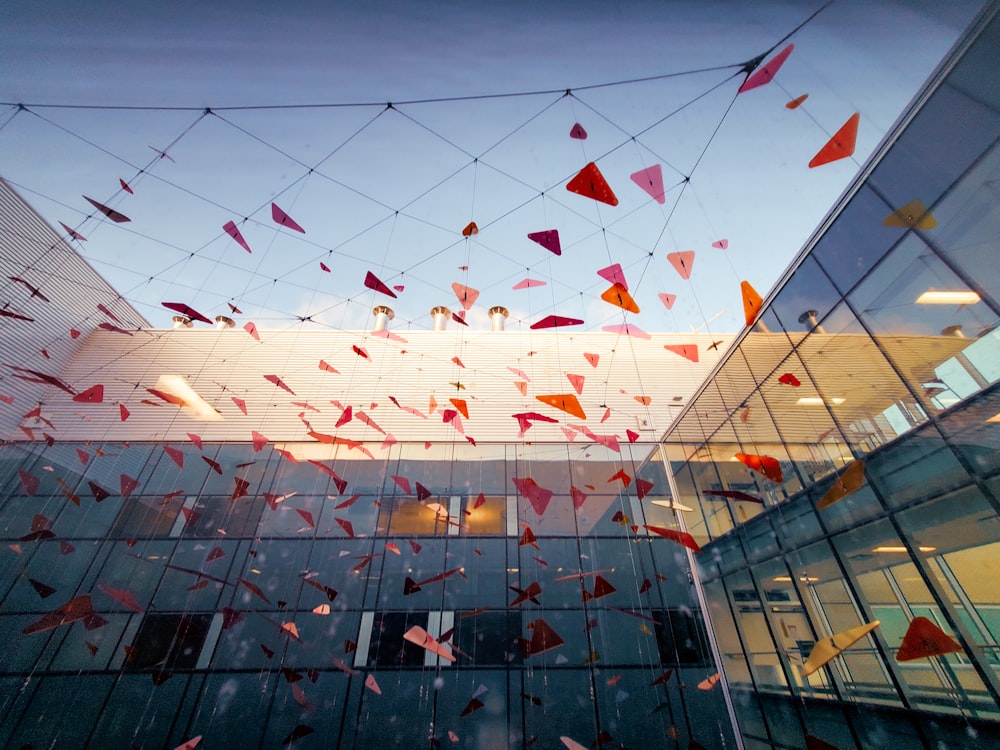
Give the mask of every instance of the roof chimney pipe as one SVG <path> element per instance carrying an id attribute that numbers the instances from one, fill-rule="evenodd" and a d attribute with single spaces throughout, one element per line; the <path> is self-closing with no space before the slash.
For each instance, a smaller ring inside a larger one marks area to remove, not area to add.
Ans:
<path id="1" fill-rule="evenodd" d="M 433 319 L 433 331 L 442 331 L 446 329 L 447 323 L 451 315 L 451 311 L 446 306 L 437 306 L 431 309 L 430 313 Z"/>
<path id="2" fill-rule="evenodd" d="M 495 332 L 498 331 L 504 331 L 504 321 L 509 315 L 509 311 L 503 306 L 498 305 L 491 308 L 488 313 L 491 320 L 491 330 Z"/>
<path id="3" fill-rule="evenodd" d="M 388 322 L 394 318 L 394 311 L 387 306 L 384 305 L 380 305 L 373 308 L 373 313 L 375 317 L 374 331 L 383 331 L 388 329 Z"/>

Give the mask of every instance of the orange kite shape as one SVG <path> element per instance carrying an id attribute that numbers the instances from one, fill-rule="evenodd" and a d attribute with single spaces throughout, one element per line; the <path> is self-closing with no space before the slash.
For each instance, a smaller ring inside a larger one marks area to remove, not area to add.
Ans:
<path id="1" fill-rule="evenodd" d="M 476 222 L 472 221 L 462 229 L 462 236 L 469 237 L 478 234 L 479 230 Z"/>
<path id="2" fill-rule="evenodd" d="M 664 345 L 665 349 L 681 356 L 695 363 L 699 362 L 699 354 L 697 345 L 693 344 L 683 344 L 681 345 Z"/>
<path id="3" fill-rule="evenodd" d="M 860 113 L 855 113 L 847 121 L 821 149 L 808 164 L 809 168 L 814 168 L 853 155 L 856 145 L 857 134 L 860 117 Z"/>
<path id="4" fill-rule="evenodd" d="M 625 287 L 618 283 L 616 283 L 601 294 L 601 299 L 611 304 L 633 313 L 639 313 L 640 309 Z"/>
<path id="5" fill-rule="evenodd" d="M 777 483 L 783 483 L 783 473 L 778 460 L 770 456 L 738 453 L 734 457 L 751 469 L 760 473 L 769 479 Z"/>
<path id="6" fill-rule="evenodd" d="M 753 325 L 762 306 L 763 300 L 760 296 L 748 281 L 742 281 L 740 286 L 742 295 L 746 326 L 749 327 Z"/>
<path id="7" fill-rule="evenodd" d="M 586 415 L 581 406 L 577 398 L 574 394 L 557 394 L 555 395 L 537 395 L 536 399 L 548 405 L 552 406 L 580 419 L 586 420 Z"/>
<path id="8" fill-rule="evenodd" d="M 594 162 L 589 162 L 566 186 L 567 190 L 581 195 L 617 207 L 619 200 Z"/>
<path id="9" fill-rule="evenodd" d="M 908 661 L 951 653 L 962 652 L 962 646 L 949 636 L 929 619 L 921 616 L 913 619 L 908 628 L 896 656 L 896 660 L 900 662 Z"/>

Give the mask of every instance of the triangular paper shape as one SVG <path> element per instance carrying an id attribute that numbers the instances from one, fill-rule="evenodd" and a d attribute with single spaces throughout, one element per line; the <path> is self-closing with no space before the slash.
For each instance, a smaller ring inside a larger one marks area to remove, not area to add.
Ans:
<path id="1" fill-rule="evenodd" d="M 585 379 L 584 376 L 573 374 L 567 374 L 567 378 L 570 382 L 577 394 L 582 394 Z"/>
<path id="2" fill-rule="evenodd" d="M 935 228 L 938 224 L 935 218 L 920 199 L 914 199 L 886 217 L 883 222 L 884 226 L 890 226 L 927 230 Z"/>
<path id="3" fill-rule="evenodd" d="M 478 234 L 479 230 L 477 224 L 473 221 L 468 224 L 463 228 L 462 233 L 463 236 L 468 237 Z"/>
<path id="4" fill-rule="evenodd" d="M 582 126 L 580 123 L 575 123 L 571 129 L 570 133 L 570 137 L 574 139 L 580 140 L 584 140 L 588 137 L 588 133 Z"/>
<path id="5" fill-rule="evenodd" d="M 590 161 L 566 186 L 567 190 L 581 195 L 616 207 L 619 202 L 616 196 L 595 163 Z"/>
<path id="6" fill-rule="evenodd" d="M 233 221 L 229 221 L 223 226 L 223 230 L 234 240 L 249 253 L 252 253 L 251 249 L 247 243 L 239 229 Z"/>
<path id="7" fill-rule="evenodd" d="M 864 485 L 865 461 L 858 459 L 851 463 L 832 485 L 818 502 L 816 507 L 821 510 L 857 491 Z"/>
<path id="8" fill-rule="evenodd" d="M 625 287 L 617 283 L 601 294 L 601 299 L 611 304 L 633 313 L 639 313 L 640 309 Z"/>
<path id="9" fill-rule="evenodd" d="M 815 643 L 800 673 L 804 677 L 811 675 L 838 655 L 879 626 L 881 621 L 876 620 L 869 623 L 863 624 L 819 640 Z"/>
<path id="10" fill-rule="evenodd" d="M 531 631 L 531 639 L 518 639 L 521 653 L 523 658 L 540 654 L 560 646 L 564 644 L 564 640 L 556 632 L 544 619 L 538 618 L 528 625 Z"/>
<path id="11" fill-rule="evenodd" d="M 571 486 L 571 495 L 574 508 L 578 509 L 582 507 L 586 500 L 588 495 L 583 492 L 574 486 Z"/>
<path id="12" fill-rule="evenodd" d="M 393 298 L 398 297 L 395 293 L 377 277 L 371 272 L 371 271 L 367 271 L 364 283 L 366 287 L 387 295 Z"/>
<path id="13" fill-rule="evenodd" d="M 783 472 L 777 459 L 769 456 L 737 453 L 735 458 L 751 469 L 760 473 L 769 479 L 777 483 L 783 483 Z"/>
<path id="14" fill-rule="evenodd" d="M 184 462 L 184 453 L 180 450 L 166 445 L 162 447 L 164 451 L 179 468 L 183 468 Z"/>
<path id="15" fill-rule="evenodd" d="M 784 105 L 788 109 L 796 109 L 805 102 L 809 95 L 808 94 L 803 94 L 791 100 Z"/>
<path id="16" fill-rule="evenodd" d="M 911 621 L 895 658 L 899 662 L 909 661 L 952 653 L 959 653 L 963 651 L 962 646 L 926 617 L 918 616 Z"/>
<path id="17" fill-rule="evenodd" d="M 680 345 L 664 345 L 665 349 L 681 356 L 695 363 L 699 362 L 699 352 L 696 344 L 684 344 Z"/>
<path id="18" fill-rule="evenodd" d="M 660 204 L 665 204 L 665 196 L 662 169 L 658 163 L 648 168 L 636 172 L 630 175 L 631 180 L 634 182 Z"/>
<path id="19" fill-rule="evenodd" d="M 742 93 L 766 84 L 773 80 L 775 75 L 794 49 L 794 44 L 790 44 L 782 50 L 764 65 L 751 74 L 739 88 L 738 93 Z"/>
<path id="20" fill-rule="evenodd" d="M 272 217 L 273 221 L 295 231 L 305 234 L 305 230 L 298 224 L 286 213 L 274 203 L 271 204 L 272 212 Z"/>
<path id="21" fill-rule="evenodd" d="M 751 285 L 748 281 L 742 281 L 740 285 L 744 309 L 746 326 L 749 327 L 753 325 L 760 311 L 763 301 L 761 297 Z"/>
<path id="22" fill-rule="evenodd" d="M 600 354 L 590 353 L 584 353 L 583 357 L 584 356 L 588 362 L 592 367 L 597 368 L 599 363 L 600 358 Z"/>
<path id="23" fill-rule="evenodd" d="M 701 552 L 701 548 L 694 539 L 692 535 L 686 532 L 648 525 L 644 525 L 643 528 L 665 538 L 675 542 L 697 553 Z"/>
<path id="24" fill-rule="evenodd" d="M 667 254 L 667 259 L 683 279 L 689 279 L 692 271 L 695 255 L 694 251 L 682 251 Z"/>
<path id="25" fill-rule="evenodd" d="M 120 493 L 122 497 L 128 497 L 139 485 L 138 480 L 123 473 L 120 476 Z"/>
<path id="26" fill-rule="evenodd" d="M 667 310 L 671 310 L 677 298 L 676 295 L 665 293 L 659 293 L 658 296 L 661 301 L 664 305 Z"/>
<path id="27" fill-rule="evenodd" d="M 527 234 L 528 238 L 544 247 L 555 255 L 561 255 L 561 247 L 558 230 L 553 229 Z"/>
<path id="28" fill-rule="evenodd" d="M 727 239 L 722 239 L 712 243 L 712 247 L 715 248 L 724 250 L 728 248 L 728 244 L 729 244 Z"/>
<path id="29" fill-rule="evenodd" d="M 131 222 L 130 218 L 111 208 L 84 195 L 83 197 L 103 214 L 116 223 L 120 223 Z"/>
<path id="30" fill-rule="evenodd" d="M 469 310 L 473 305 L 480 295 L 479 291 L 470 287 L 455 282 L 451 286 L 457 297 L 459 302 L 465 310 Z"/>
<path id="31" fill-rule="evenodd" d="M 521 290 L 536 287 L 545 286 L 547 282 L 535 279 L 526 278 L 516 284 L 511 288 L 514 290 Z"/>
<path id="32" fill-rule="evenodd" d="M 584 323 L 583 319 L 578 319 L 553 315 L 550 315 L 529 326 L 534 330 L 549 328 L 553 328 L 569 326 L 580 325 Z"/>
<path id="33" fill-rule="evenodd" d="M 104 386 L 101 384 L 97 384 L 73 396 L 72 401 L 80 403 L 102 403 L 104 395 Z"/>
<path id="34" fill-rule="evenodd" d="M 615 263 L 607 267 L 601 269 L 597 271 L 597 275 L 613 284 L 620 284 L 627 292 L 629 288 L 622 268 L 619 263 Z"/>
<path id="35" fill-rule="evenodd" d="M 574 394 L 558 394 L 554 395 L 542 395 L 536 396 L 537 400 L 584 420 L 587 418 L 578 400 Z"/>
<path id="36" fill-rule="evenodd" d="M 860 117 L 860 113 L 855 113 L 847 121 L 821 149 L 807 165 L 811 168 L 819 166 L 853 155 L 856 145 L 857 134 Z"/>
<path id="37" fill-rule="evenodd" d="M 635 481 L 636 485 L 636 494 L 638 499 L 641 500 L 654 488 L 654 483 L 640 478 L 636 477 Z"/>

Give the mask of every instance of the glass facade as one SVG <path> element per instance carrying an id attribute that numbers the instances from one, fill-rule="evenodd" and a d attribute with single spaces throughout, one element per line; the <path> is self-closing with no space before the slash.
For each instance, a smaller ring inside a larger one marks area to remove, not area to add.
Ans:
<path id="1" fill-rule="evenodd" d="M 994 584 L 1000 543 L 1000 385 L 1000 279 L 994 270 L 1000 239 L 997 185 L 1000 177 L 1000 81 L 996 69 L 1000 22 L 992 20 L 914 107 L 904 126 L 848 193 L 840 207 L 672 430 L 666 446 L 678 500 L 694 509 L 685 515 L 686 527 L 703 546 L 697 564 L 745 746 L 802 748 L 807 736 L 839 747 L 985 747 L 1000 742 L 1000 589 Z M 816 645 L 874 620 L 881 624 L 816 671 L 806 666 Z"/>

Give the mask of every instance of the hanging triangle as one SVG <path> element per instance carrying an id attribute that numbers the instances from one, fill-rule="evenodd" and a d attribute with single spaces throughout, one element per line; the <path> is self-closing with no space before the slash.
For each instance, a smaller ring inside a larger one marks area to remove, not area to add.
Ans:
<path id="1" fill-rule="evenodd" d="M 571 495 L 573 504 L 575 509 L 581 508 L 588 497 L 589 496 L 574 486 L 571 486 Z"/>
<path id="2" fill-rule="evenodd" d="M 531 329 L 536 330 L 546 328 L 555 328 L 559 327 L 580 325 L 584 323 L 583 319 L 578 319 L 553 315 L 549 315 L 530 326 Z"/>
<path id="3" fill-rule="evenodd" d="M 772 81 L 778 71 L 790 55 L 794 49 L 794 44 L 790 44 L 764 65 L 751 74 L 739 88 L 738 93 L 742 93 L 766 84 Z"/>
<path id="4" fill-rule="evenodd" d="M 523 381 L 515 381 L 515 384 L 523 396 L 527 396 L 527 382 Z"/>
<path id="5" fill-rule="evenodd" d="M 79 403 L 102 403 L 104 395 L 104 386 L 101 384 L 97 384 L 75 395 L 72 400 Z"/>
<path id="6" fill-rule="evenodd" d="M 641 188 L 660 204 L 665 204 L 665 194 L 662 173 L 662 168 L 658 163 L 648 168 L 636 172 L 630 175 L 630 178 Z"/>
<path id="7" fill-rule="evenodd" d="M 728 248 L 728 244 L 729 244 L 727 239 L 722 239 L 712 243 L 712 248 L 720 249 L 724 250 Z"/>
<path id="8" fill-rule="evenodd" d="M 304 234 L 305 230 L 298 224 L 286 213 L 274 203 L 271 204 L 272 212 L 272 217 L 273 221 L 286 227 Z"/>
<path id="9" fill-rule="evenodd" d="M 83 236 L 68 226 L 64 223 L 60 221 L 59 223 L 72 239 L 79 241 L 86 241 L 86 237 Z"/>
<path id="10" fill-rule="evenodd" d="M 470 287 L 455 282 L 451 286 L 457 297 L 459 302 L 465 310 L 469 310 L 473 305 L 480 295 L 479 291 Z"/>
<path id="11" fill-rule="evenodd" d="M 865 461 L 858 459 L 850 464 L 846 469 L 834 482 L 824 495 L 818 502 L 816 507 L 821 510 L 835 503 L 860 489 L 864 483 Z"/>
<path id="12" fill-rule="evenodd" d="M 120 493 L 122 497 L 128 497 L 139 485 L 138 480 L 123 473 L 120 476 Z"/>
<path id="13" fill-rule="evenodd" d="M 737 453 L 735 458 L 751 469 L 760 473 L 778 484 L 784 482 L 783 473 L 778 460 L 772 457 L 764 455 L 757 455 Z"/>
<path id="14" fill-rule="evenodd" d="M 111 496 L 110 492 L 104 489 L 92 481 L 88 481 L 88 484 L 96 502 L 99 503 Z"/>
<path id="15" fill-rule="evenodd" d="M 575 395 L 571 394 L 559 394 L 557 395 L 544 395 L 536 396 L 536 399 L 546 404 L 554 407 L 586 421 L 587 417 Z"/>
<path id="16" fill-rule="evenodd" d="M 937 227 L 937 221 L 920 199 L 914 199 L 886 217 L 883 222 L 883 226 L 891 226 L 927 230 Z"/>
<path id="17" fill-rule="evenodd" d="M 601 299 L 611 304 L 633 313 L 639 313 L 640 311 L 638 306 L 628 292 L 626 288 L 621 285 L 616 283 L 601 295 Z"/>
<path id="18" fill-rule="evenodd" d="M 834 658 L 880 625 L 880 620 L 875 620 L 870 623 L 866 623 L 818 640 L 815 644 L 802 668 L 801 675 L 805 677 L 811 675 Z"/>
<path id="19" fill-rule="evenodd" d="M 895 658 L 898 662 L 902 662 L 963 651 L 961 645 L 948 635 L 929 619 L 921 616 L 915 618 L 911 621 Z"/>
<path id="20" fill-rule="evenodd" d="M 701 553 L 701 548 L 690 533 L 648 525 L 644 525 L 643 528 L 665 538 L 675 542 L 697 553 Z"/>
<path id="21" fill-rule="evenodd" d="M 839 750 L 836 746 L 823 740 L 811 735 L 805 735 L 805 744 L 806 750 Z"/>
<path id="22" fill-rule="evenodd" d="M 658 296 L 661 301 L 664 305 L 667 310 L 671 310 L 677 298 L 676 295 L 664 293 L 659 293 Z"/>
<path id="23" fill-rule="evenodd" d="M 544 247 L 555 255 L 561 255 L 561 247 L 558 230 L 553 229 L 527 234 L 528 238 Z"/>
<path id="24" fill-rule="evenodd" d="M 462 233 L 463 236 L 468 237 L 478 234 L 479 230 L 477 224 L 473 221 L 467 225 L 463 228 Z"/>
<path id="25" fill-rule="evenodd" d="M 164 446 L 163 450 L 179 468 L 183 468 L 184 462 L 184 455 L 181 450 L 168 446 Z"/>
<path id="26" fill-rule="evenodd" d="M 809 95 L 808 93 L 799 96 L 786 103 L 785 106 L 789 110 L 796 109 L 805 102 Z"/>
<path id="27" fill-rule="evenodd" d="M 119 405 L 120 417 L 120 421 L 124 422 L 129 418 L 130 412 L 125 405 L 120 403 Z"/>
<path id="28" fill-rule="evenodd" d="M 584 353 L 583 357 L 584 356 L 588 362 L 592 367 L 597 368 L 599 363 L 600 358 L 600 354 L 588 353 Z"/>
<path id="29" fill-rule="evenodd" d="M 570 137 L 574 139 L 583 140 L 587 139 L 588 135 L 587 131 L 583 128 L 581 124 L 575 123 L 571 129 L 570 133 Z"/>
<path id="30" fill-rule="evenodd" d="M 514 290 L 520 290 L 547 285 L 545 281 L 530 278 L 526 278 L 511 287 Z"/>
<path id="31" fill-rule="evenodd" d="M 619 263 L 615 263 L 607 267 L 598 270 L 596 274 L 613 284 L 620 284 L 627 292 L 629 287 L 624 275 L 622 267 Z"/>
<path id="32" fill-rule="evenodd" d="M 223 230 L 234 240 L 249 253 L 252 253 L 251 249 L 247 243 L 239 229 L 233 221 L 229 221 L 223 226 Z"/>
<path id="33" fill-rule="evenodd" d="M 366 287 L 387 295 L 393 298 L 398 297 L 395 293 L 377 277 L 371 272 L 371 271 L 367 271 L 364 283 Z"/>
<path id="34" fill-rule="evenodd" d="M 753 325 L 761 309 L 763 300 L 760 296 L 748 281 L 742 281 L 740 286 L 742 295 L 746 326 L 749 327 Z"/>
<path id="35" fill-rule="evenodd" d="M 584 376 L 573 374 L 567 374 L 567 377 L 577 394 L 582 394 L 585 379 Z"/>
<path id="36" fill-rule="evenodd" d="M 654 488 L 654 483 L 640 478 L 636 477 L 635 481 L 636 485 L 636 494 L 638 499 L 641 500 Z"/>
<path id="37" fill-rule="evenodd" d="M 449 398 L 449 400 L 463 416 L 467 419 L 469 419 L 469 414 L 468 410 L 467 401 L 463 399 Z"/>
<path id="38" fill-rule="evenodd" d="M 694 251 L 683 251 L 668 254 L 667 259 L 683 279 L 689 279 L 691 275 L 695 255 Z"/>
<path id="39" fill-rule="evenodd" d="M 812 168 L 844 158 L 851 156 L 855 151 L 858 127 L 861 113 L 855 113 L 846 122 L 811 160 L 807 166 Z"/>
<path id="40" fill-rule="evenodd" d="M 111 208 L 84 195 L 83 197 L 96 208 L 114 222 L 120 223 L 131 222 L 130 218 Z"/>
<path id="41" fill-rule="evenodd" d="M 684 344 L 682 345 L 664 345 L 665 349 L 681 356 L 695 363 L 699 362 L 699 354 L 697 345 L 691 344 Z"/>
<path id="42" fill-rule="evenodd" d="M 590 161 L 566 186 L 567 190 L 581 195 L 616 207 L 619 202 L 616 196 L 595 163 Z"/>

